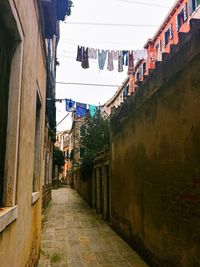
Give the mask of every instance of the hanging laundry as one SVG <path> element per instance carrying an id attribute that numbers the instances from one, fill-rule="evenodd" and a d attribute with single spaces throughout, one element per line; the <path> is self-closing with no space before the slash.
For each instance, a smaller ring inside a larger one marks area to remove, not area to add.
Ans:
<path id="1" fill-rule="evenodd" d="M 147 57 L 147 51 L 144 49 L 140 50 L 134 50 L 133 52 L 135 61 L 136 60 L 140 60 L 145 59 L 146 61 Z"/>
<path id="2" fill-rule="evenodd" d="M 129 51 L 128 56 L 128 75 L 134 75 L 134 62 L 133 51 Z"/>
<path id="3" fill-rule="evenodd" d="M 83 58 L 83 47 L 82 46 L 80 47 L 78 46 L 77 50 L 77 54 L 76 61 L 81 62 L 82 62 Z"/>
<path id="4" fill-rule="evenodd" d="M 112 52 L 113 60 L 118 60 L 118 51 L 116 50 L 117 51 L 113 50 L 110 52 Z"/>
<path id="5" fill-rule="evenodd" d="M 88 48 L 88 57 L 91 59 L 97 59 L 97 49 L 92 48 Z"/>
<path id="6" fill-rule="evenodd" d="M 97 49 L 93 49 L 93 59 L 97 59 Z"/>
<path id="7" fill-rule="evenodd" d="M 113 56 L 111 51 L 108 51 L 108 61 L 107 68 L 109 71 L 113 71 L 114 69 Z"/>
<path id="8" fill-rule="evenodd" d="M 88 56 L 91 60 L 93 57 L 93 51 L 92 53 L 93 48 L 88 48 Z"/>
<path id="9" fill-rule="evenodd" d="M 85 104 L 77 102 L 76 104 L 76 108 L 75 115 L 78 117 L 85 117 L 87 112 L 87 104 Z"/>
<path id="10" fill-rule="evenodd" d="M 66 107 L 66 111 L 70 112 L 74 110 L 75 105 L 75 101 L 74 101 L 70 99 L 65 99 Z"/>
<path id="11" fill-rule="evenodd" d="M 139 50 L 135 50 L 134 49 L 133 54 L 135 60 L 139 60 Z"/>
<path id="12" fill-rule="evenodd" d="M 122 51 L 123 59 L 123 65 L 128 66 L 128 57 L 129 51 L 125 50 Z"/>
<path id="13" fill-rule="evenodd" d="M 89 110 L 91 117 L 94 117 L 96 113 L 97 107 L 93 105 L 89 105 Z"/>
<path id="14" fill-rule="evenodd" d="M 98 57 L 99 69 L 102 70 L 104 69 L 106 59 L 107 55 L 107 51 L 103 50 L 99 51 L 101 50 L 98 50 Z"/>
<path id="15" fill-rule="evenodd" d="M 89 58 L 93 59 L 97 59 L 97 49 L 91 48 L 91 57 Z"/>
<path id="16" fill-rule="evenodd" d="M 123 72 L 123 58 L 122 51 L 119 51 L 118 56 L 118 72 Z"/>
<path id="17" fill-rule="evenodd" d="M 82 68 L 86 69 L 89 68 L 89 63 L 88 52 L 88 48 L 83 47 L 83 54 L 81 55 L 83 55 L 82 59 L 82 63 L 81 64 Z"/>
<path id="18" fill-rule="evenodd" d="M 139 56 L 140 60 L 145 59 L 146 61 L 147 57 L 147 50 L 145 49 L 141 49 L 143 50 L 139 50 Z"/>

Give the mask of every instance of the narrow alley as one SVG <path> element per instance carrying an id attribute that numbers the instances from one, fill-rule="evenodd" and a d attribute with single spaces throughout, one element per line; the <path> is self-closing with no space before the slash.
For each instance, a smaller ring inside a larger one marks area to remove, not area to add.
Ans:
<path id="1" fill-rule="evenodd" d="M 200 0 L 83 0 L 0 0 L 0 260 L 0 267 L 132 267 L 200 267 Z"/>
<path id="2" fill-rule="evenodd" d="M 43 214 L 42 237 L 40 259 L 38 267 L 46 267 L 53 266 L 62 267 L 67 266 L 74 267 L 91 266 L 124 267 L 128 266 L 139 267 L 143 267 L 147 266 L 137 253 L 112 230 L 87 204 L 77 193 L 77 192 L 70 188 L 63 188 L 52 191 L 52 202 Z"/>

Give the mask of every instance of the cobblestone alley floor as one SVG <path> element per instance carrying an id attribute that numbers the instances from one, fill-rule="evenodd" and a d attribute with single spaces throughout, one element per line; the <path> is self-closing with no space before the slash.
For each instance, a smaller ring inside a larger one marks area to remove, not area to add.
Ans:
<path id="1" fill-rule="evenodd" d="M 139 267 L 147 267 L 143 260 L 139 257 L 137 253 L 129 247 L 127 243 L 126 243 L 90 208 L 74 190 L 70 188 L 63 188 L 52 191 L 52 202 L 44 213 L 42 235 L 40 259 L 38 267 L 63 267 L 67 266 L 72 267 L 83 267 L 81 266 L 94 267 L 102 266 L 109 267 L 124 267 L 128 266 Z"/>

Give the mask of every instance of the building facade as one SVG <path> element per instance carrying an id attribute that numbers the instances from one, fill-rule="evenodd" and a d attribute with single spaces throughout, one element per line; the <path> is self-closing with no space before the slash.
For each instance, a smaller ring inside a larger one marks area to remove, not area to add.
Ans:
<path id="1" fill-rule="evenodd" d="M 53 161 L 54 144 L 56 140 L 56 112 L 55 99 L 56 77 L 57 55 L 57 46 L 59 39 L 60 35 L 59 26 L 59 21 L 63 21 L 65 17 L 71 15 L 71 10 L 72 2 L 69 0 L 60 0 L 62 1 L 55 0 L 47 1 L 41 0 L 41 6 L 43 14 L 43 28 L 45 41 L 46 63 L 47 70 L 46 87 L 46 103 L 45 126 L 45 136 L 43 161 L 43 172 L 44 172 L 42 184 L 43 197 L 42 206 L 43 210 L 45 208 L 51 199 L 52 180 L 54 180 L 56 171 L 54 166 Z"/>
<path id="2" fill-rule="evenodd" d="M 45 114 L 46 110 L 46 95 L 48 96 L 49 91 L 53 92 L 52 83 L 49 82 L 55 69 L 55 61 L 54 63 L 57 38 L 56 38 L 58 22 L 66 13 L 66 9 L 60 8 L 60 6 L 68 1 L 62 1 L 8 0 L 1 0 L 0 6 L 0 115 L 0 224 L 0 254 L 2 266 L 7 267 L 36 266 L 39 255 L 40 240 L 42 197 L 42 183 L 46 172 L 44 167 L 46 159 L 44 148 L 52 154 L 52 141 L 49 137 L 49 132 L 45 130 L 45 126 L 49 128 L 54 128 L 50 121 L 50 111 Z M 52 42 L 53 54 L 51 58 L 48 57 L 49 42 Z M 48 170 L 49 176 L 47 179 L 51 180 L 50 170 Z M 50 64 L 52 67 L 52 73 L 50 73 Z M 51 114 L 55 111 L 51 110 Z"/>
<path id="3" fill-rule="evenodd" d="M 0 59 L 2 67 L 0 71 L 1 82 L 0 94 L 3 101 L 0 105 L 3 112 L 1 110 L 1 151 L 1 199 L 0 222 L 0 255 L 2 260 L 3 266 L 34 266 L 39 256 L 40 233 L 41 223 L 41 203 L 42 193 L 41 189 L 42 163 L 44 140 L 45 112 L 46 82 L 46 78 L 47 72 L 46 67 L 45 48 L 42 27 L 42 16 L 40 6 L 34 1 L 9 1 L 5 0 L 0 2 L 0 25 L 1 38 Z"/>
<path id="4" fill-rule="evenodd" d="M 70 178 L 70 182 L 71 186 L 78 190 L 78 169 L 81 158 L 82 148 L 81 150 L 80 143 L 81 127 L 84 123 L 85 119 L 84 117 L 76 117 L 74 114 L 73 121 L 71 129 L 69 132 L 69 151 L 68 149 L 70 163 L 69 164 L 70 174 L 71 172 Z"/>
<path id="5" fill-rule="evenodd" d="M 177 266 L 183 267 L 200 265 L 198 235 L 199 237 L 199 195 L 200 189 L 199 184 L 199 172 L 200 116 L 199 112 L 200 88 L 199 76 L 200 68 L 200 1 L 177 1 L 152 39 L 148 40 L 145 46 L 148 52 L 148 59 L 137 63 L 135 67 L 135 78 L 138 89 L 133 97 L 129 97 L 124 105 L 115 110 L 115 114 L 111 117 L 111 221 L 112 227 L 134 246 L 149 262 L 151 266 Z"/>
<path id="6" fill-rule="evenodd" d="M 179 41 L 180 36 L 179 32 L 186 33 L 190 31 L 190 26 L 189 21 L 193 18 L 200 18 L 200 0 L 177 0 L 166 17 L 161 25 L 153 37 L 153 38 L 149 39 L 144 46 L 145 49 L 147 49 L 147 60 L 143 60 L 137 67 L 137 69 L 141 69 L 141 75 L 139 76 L 136 75 L 135 79 L 140 81 L 144 80 L 145 76 L 147 76 L 151 70 L 155 68 L 156 62 L 160 62 L 165 54 L 166 53 L 170 53 L 171 49 L 173 49 L 173 45 L 176 45 Z"/>
<path id="7" fill-rule="evenodd" d="M 110 150 L 106 150 L 98 153 L 97 154 L 94 160 L 92 183 L 90 190 L 92 191 L 92 195 L 91 197 L 92 201 L 91 206 L 102 216 L 103 220 L 110 221 L 111 205 L 111 193 L 110 172 Z"/>
<path id="8" fill-rule="evenodd" d="M 101 108 L 101 113 L 105 115 L 106 116 L 110 116 L 114 108 L 117 108 L 132 94 L 129 87 L 129 77 L 127 77 L 123 83 L 118 89 L 114 95 L 114 96 L 109 99 Z"/>
<path id="9" fill-rule="evenodd" d="M 70 141 L 69 132 L 67 129 L 66 131 L 58 132 L 57 133 L 57 140 L 55 144 L 55 146 L 59 148 L 63 153 L 64 157 L 64 165 L 62 170 L 63 171 L 59 173 L 59 181 L 60 183 L 69 184 L 70 173 L 71 165 L 69 150 L 69 143 Z"/>

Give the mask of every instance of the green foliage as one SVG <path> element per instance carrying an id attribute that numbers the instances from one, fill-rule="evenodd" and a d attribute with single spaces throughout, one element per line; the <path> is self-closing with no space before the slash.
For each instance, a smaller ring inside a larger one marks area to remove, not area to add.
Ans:
<path id="1" fill-rule="evenodd" d="M 85 155 L 82 159 L 80 166 L 79 173 L 81 179 L 85 181 L 86 180 L 92 176 L 93 164 L 93 158 L 89 155 Z"/>
<path id="2" fill-rule="evenodd" d="M 54 161 L 54 165 L 56 165 L 60 168 L 62 166 L 64 166 L 65 162 L 64 156 L 63 153 L 59 148 L 55 147 L 54 150 L 54 155 L 53 159 Z"/>
<path id="3" fill-rule="evenodd" d="M 103 150 L 110 145 L 110 132 L 109 128 L 110 126 L 110 122 L 109 118 L 105 117 L 102 116 L 100 110 L 97 110 L 96 114 L 94 117 L 88 116 L 86 118 L 85 123 L 86 124 L 82 125 L 81 130 L 80 143 L 83 148 L 84 146 L 86 150 L 86 154 L 90 153 L 93 157 L 97 154 L 96 153 Z"/>
<path id="4" fill-rule="evenodd" d="M 69 157 L 70 161 L 73 161 L 74 157 L 74 150 L 71 150 L 70 156 Z"/>
<path id="5" fill-rule="evenodd" d="M 56 133 L 53 129 L 49 129 L 49 135 L 51 136 L 51 140 L 54 142 L 56 142 Z"/>
<path id="6" fill-rule="evenodd" d="M 68 0 L 67 10 L 66 15 L 69 16 L 71 15 L 71 7 L 73 7 L 73 2 L 70 0 Z"/>
<path id="7" fill-rule="evenodd" d="M 110 121 L 108 117 L 104 117 L 100 114 L 102 113 L 98 109 L 94 117 L 88 116 L 86 118 L 85 123 L 81 128 L 80 145 L 85 148 L 85 152 L 80 165 L 80 178 L 84 179 L 84 180 L 90 177 L 92 173 L 92 163 L 97 153 L 98 152 L 102 151 L 108 147 L 109 147 L 110 143 Z"/>

